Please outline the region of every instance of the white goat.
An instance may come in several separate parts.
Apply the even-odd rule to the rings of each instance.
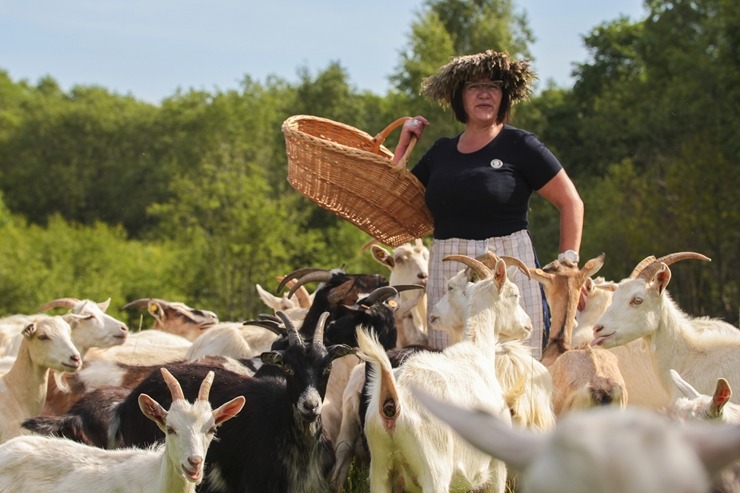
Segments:
[[[202,334],[188,349],[184,357],[187,360],[194,360],[204,356],[215,355],[225,356],[238,359],[258,357],[262,352],[269,351],[273,342],[278,338],[278,334],[269,330],[262,326],[247,324],[240,322],[221,322]]]
[[[197,400],[192,405],[185,399],[179,382],[163,367],[161,371],[172,395],[172,403],[168,411],[146,394],[139,395],[139,405],[143,413],[165,433],[165,443],[155,448],[137,449],[103,450],[61,438],[38,436],[17,437],[0,447],[0,491],[53,491],[57,493],[76,493],[83,491],[106,493],[127,492],[176,493],[195,492],[195,486],[201,482],[206,453],[218,425],[235,416],[243,407],[246,398],[240,395],[212,411],[208,398],[214,374],[210,371],[202,383]]]
[[[710,490],[710,477],[740,457],[740,426],[695,424],[679,427],[665,417],[647,409],[633,408],[622,410],[611,407],[595,408],[572,412],[562,418],[552,432],[542,433],[516,429],[482,409],[475,409],[466,403],[452,404],[421,389],[412,389],[420,403],[477,448],[521,471],[520,484],[522,493],[676,493],[705,493]]]
[[[669,417],[685,421],[700,421],[718,423],[740,424],[740,405],[729,402],[732,392],[728,382],[723,378],[719,378],[714,392],[711,396],[699,393],[674,370],[671,370],[671,375],[676,386],[684,396],[677,399],[667,408],[666,413]],[[740,463],[736,462],[726,468],[713,480],[712,493],[740,493]]]
[[[674,369],[693,384],[700,392],[708,394],[714,389],[718,377],[725,377],[731,385],[740,386],[740,338],[733,334],[728,334],[724,328],[710,330],[708,319],[701,319],[702,332],[692,326],[692,319],[682,311],[670,297],[666,289],[671,278],[671,271],[667,264],[686,258],[709,259],[702,255],[688,252],[674,254],[653,262],[642,270],[636,278],[622,281],[614,294],[612,303],[593,328],[594,338],[591,344],[609,348],[628,343],[642,337],[651,349],[652,362],[661,384],[670,394],[676,396],[669,369]],[[728,326],[725,322],[718,321],[717,325]],[[734,396],[732,402],[740,402]]]
[[[496,343],[495,369],[514,422],[544,430],[554,426],[555,418],[550,404],[552,389],[550,373],[531,355],[531,349],[521,342],[530,335],[531,324],[521,323],[509,323],[511,315],[497,313],[495,330],[500,341]],[[365,369],[363,364],[353,370],[342,397],[342,414],[340,430],[335,442],[337,461],[331,478],[336,489],[340,490],[347,477],[350,464],[353,457],[365,458],[366,454],[361,442],[360,393],[365,382]],[[464,322],[467,304],[466,291],[471,268],[462,270],[448,281],[448,292],[432,309],[431,318],[437,330],[446,330],[450,335],[450,340],[459,342],[464,340]],[[498,257],[489,252],[476,258],[490,269],[495,267]],[[523,264],[514,259],[504,258],[509,276],[513,275],[513,269],[522,268]],[[518,301],[513,299],[511,304],[493,305],[498,309],[517,307]],[[442,326],[442,323],[458,324],[453,327]]]
[[[128,328],[125,323],[105,313],[110,305],[110,298],[103,302],[97,302],[87,299],[68,298],[56,299],[45,304],[39,308],[39,312],[44,312],[54,308],[67,308],[71,313],[79,315],[79,317],[70,318],[69,322],[72,329],[72,340],[83,358],[91,347],[105,348],[123,344],[126,340],[128,335]],[[19,325],[16,335],[6,349],[5,356],[12,356],[16,355],[22,338],[20,331],[26,325]],[[18,320],[28,319],[27,315]]]
[[[476,451],[439,423],[428,419],[425,412],[409,393],[410,386],[416,385],[445,398],[454,396],[467,405],[485,409],[509,423],[511,419],[495,370],[495,313],[508,313],[512,322],[531,327],[530,319],[518,304],[517,287],[507,278],[505,262],[499,259],[493,271],[473,258],[455,255],[445,259],[460,261],[471,267],[468,288],[468,313],[466,319],[466,330],[470,335],[468,340],[449,346],[442,353],[422,352],[412,355],[394,373],[387,356],[381,345],[360,329],[357,334],[362,357],[372,366],[374,374],[369,379],[369,402],[365,425],[365,433],[370,451],[370,489],[374,492],[391,492],[397,476],[402,479],[407,490],[426,492],[466,491],[484,488],[492,492],[503,492],[506,480],[506,469],[504,464]],[[506,309],[496,307],[501,303],[511,305]]]
[[[14,363],[8,372],[0,378],[0,443],[21,434],[21,424],[23,420],[38,415],[42,409],[46,400],[49,369],[68,372],[78,370],[81,365],[81,356],[71,340],[71,329],[68,321],[78,317],[70,314],[63,317],[57,316],[37,315],[22,331],[23,340]]]
[[[406,243],[398,246],[391,252],[376,244],[371,245],[371,254],[376,261],[390,269],[389,283],[391,286],[416,284],[427,286],[429,251],[420,238],[416,239],[414,244]],[[427,304],[426,293],[422,292],[402,292],[400,296],[402,304],[413,299],[417,301],[410,313],[410,316],[399,321],[397,348],[413,344],[427,344],[426,332]]]
[[[546,367],[533,357],[531,348],[523,342],[530,336],[531,325],[497,323],[497,339],[495,364],[497,376],[504,390],[505,398],[515,423],[525,426],[545,430],[550,428],[556,423],[551,403],[552,394],[552,380]],[[471,336],[464,331],[467,303],[466,290],[470,267],[453,276],[447,283],[447,292],[432,308],[430,319],[435,330],[443,330],[450,334],[450,341],[459,342]],[[518,269],[529,277],[529,270],[523,262],[511,257],[501,257],[507,265],[508,276],[512,277]],[[476,258],[489,268],[494,268],[498,258],[490,251]],[[496,313],[497,320],[506,320],[506,314]]]
[[[159,365],[183,359],[192,345],[190,341],[184,337],[157,329],[147,329],[130,334],[125,343],[121,345],[107,348],[92,348],[86,355],[87,360],[101,360],[115,361],[127,364],[150,365]]]
[[[729,383],[723,378],[718,378],[714,391],[711,395],[701,394],[690,384],[683,379],[679,373],[671,368],[670,372],[674,385],[683,395],[675,400],[670,407],[670,414],[683,419],[706,421],[719,421],[734,424],[740,424],[740,405],[730,402],[732,391]]]
[[[617,287],[617,283],[610,281],[606,281],[602,276],[595,278],[589,277],[585,280],[584,285],[585,295],[579,303],[576,315],[576,325],[573,330],[572,339],[572,346],[577,347],[590,342],[593,338],[592,327],[610,304],[612,300],[613,294]]]
[[[629,397],[627,404],[657,409],[665,408],[671,401],[671,397],[667,391],[660,382],[653,366],[649,348],[643,339],[638,339],[625,345],[613,347],[607,350],[616,356],[620,372]],[[573,336],[573,347],[579,347],[589,343],[593,338],[593,326],[610,305],[618,284],[612,281],[607,281],[602,278],[593,279],[589,278],[585,282],[586,296],[576,316],[577,325],[574,329]],[[633,272],[632,277],[640,272]]]

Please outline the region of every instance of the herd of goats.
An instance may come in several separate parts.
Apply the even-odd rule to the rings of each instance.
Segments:
[[[461,266],[440,302],[427,307],[425,290],[429,251],[420,240],[390,250],[369,244],[372,257],[389,269],[389,276],[347,273],[344,269],[303,268],[281,277],[274,293],[257,284],[257,293],[270,310],[251,319],[224,323],[215,313],[156,298],[138,299],[123,307],[151,314],[152,327],[134,332],[106,312],[111,303],[64,297],[45,304],[36,314],[18,314],[0,318],[0,466],[0,493],[212,492],[310,493],[346,491],[352,465],[366,473],[370,492],[679,493],[740,492],[740,403],[730,389],[740,387],[740,330],[721,320],[686,315],[668,293],[672,265],[682,260],[710,260],[693,251],[646,258],[618,283],[595,276],[606,260],[603,254],[579,265],[563,260],[532,269],[517,259],[488,253],[477,258],[455,255],[444,258]],[[534,358],[526,341],[533,326],[520,304],[515,275],[542,283],[551,314],[550,331],[541,359]],[[427,328],[449,332],[452,343],[442,351],[427,346]]]

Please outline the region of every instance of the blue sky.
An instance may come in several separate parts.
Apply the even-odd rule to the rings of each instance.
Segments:
[[[35,84],[41,76],[50,75],[67,91],[74,85],[99,85],[119,94],[130,94],[139,99],[155,103],[175,94],[176,90],[200,89],[208,91],[236,89],[245,75],[261,81],[272,74],[296,82],[299,68],[305,67],[315,74],[336,60],[348,71],[351,85],[383,95],[389,86],[387,79],[399,63],[399,52],[406,46],[411,25],[422,5],[422,0],[377,0],[371,3],[348,0],[214,0],[207,1],[181,0],[0,0],[0,69],[7,71],[14,81],[25,80]],[[514,0],[516,10],[525,12],[537,41],[532,47],[534,58],[533,65],[542,85],[549,79],[562,86],[570,86],[573,63],[587,59],[581,38],[597,25],[624,15],[639,21],[644,15],[642,0]]]

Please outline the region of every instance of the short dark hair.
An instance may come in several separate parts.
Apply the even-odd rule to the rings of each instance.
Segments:
[[[464,108],[463,99],[463,95],[465,83],[463,82],[457,86],[453,93],[451,100],[451,106],[454,112],[456,120],[464,124],[467,123],[468,116]],[[497,122],[502,123],[507,123],[510,117],[511,108],[512,104],[509,91],[504,86],[502,89],[502,97],[501,102],[497,116]]]

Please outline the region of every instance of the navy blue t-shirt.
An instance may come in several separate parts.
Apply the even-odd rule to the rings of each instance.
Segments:
[[[548,182],[563,168],[558,160],[532,133],[505,124],[501,132],[485,147],[472,153],[461,153],[456,149],[460,136],[438,139],[411,171],[426,186],[425,201],[434,219],[434,238],[440,239],[457,238],[479,240],[497,236],[505,236],[527,228],[528,224],[527,214],[530,195]]]

